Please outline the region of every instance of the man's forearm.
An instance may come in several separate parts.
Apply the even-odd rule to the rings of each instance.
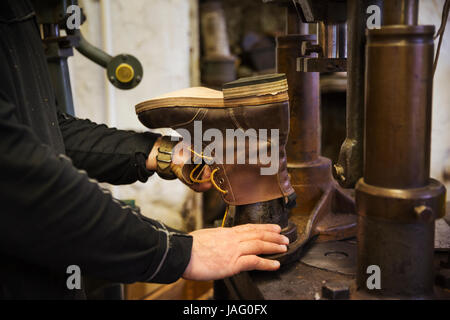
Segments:
[[[60,113],[58,118],[66,149],[66,153],[72,160],[75,166],[80,169],[86,170],[89,176],[96,179],[101,182],[107,182],[113,184],[129,184],[138,181],[145,182],[149,176],[153,174],[153,169],[148,169],[147,164],[147,160],[156,140],[160,135],[148,132],[142,133],[138,133],[131,131],[119,130],[94,123],[88,120],[79,119]]]

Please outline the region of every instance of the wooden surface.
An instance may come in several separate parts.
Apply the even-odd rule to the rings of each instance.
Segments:
[[[177,282],[166,285],[142,283],[137,283],[125,286],[125,299],[128,300],[206,300],[212,298],[213,292],[212,293],[213,281],[194,281],[179,279]]]

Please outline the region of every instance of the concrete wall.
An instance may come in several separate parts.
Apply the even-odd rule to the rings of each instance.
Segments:
[[[82,31],[87,39],[95,45],[104,49],[110,54],[128,53],[137,57],[143,65],[144,73],[142,82],[133,90],[119,90],[110,85],[105,76],[105,70],[88,60],[77,52],[70,60],[70,66],[76,113],[79,118],[85,118],[119,128],[143,131],[148,130],[140,124],[135,114],[134,107],[137,103],[170,91],[188,87],[192,85],[198,85],[198,55],[197,4],[196,0],[101,0],[84,0],[79,2],[88,18],[82,26]],[[145,184],[139,182],[129,186],[112,187],[113,192],[118,199],[134,199],[145,215],[161,220],[173,227],[186,230],[199,226],[200,203],[199,197],[178,181],[164,181],[155,175]]]

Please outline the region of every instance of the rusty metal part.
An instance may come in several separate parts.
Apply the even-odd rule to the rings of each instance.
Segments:
[[[347,75],[348,82],[347,89],[346,120],[346,138],[341,147],[338,161],[334,166],[333,175],[338,181],[340,185],[346,188],[353,188],[358,180],[363,174],[363,153],[364,131],[364,79],[365,57],[366,10],[369,5],[377,5],[381,6],[381,0],[349,0],[347,3],[347,36],[348,40],[347,63],[348,64]]]
[[[350,298],[350,286],[348,282],[340,281],[331,281],[325,283],[322,288],[322,297],[327,299],[334,300],[346,300]]]
[[[296,70],[300,72],[341,72],[347,70],[347,58],[298,58]]]
[[[331,242],[317,243],[312,244],[300,259],[301,262],[307,265],[321,269],[347,275],[356,275],[356,250],[357,246],[355,241],[329,241]]]
[[[347,275],[315,267],[299,262],[283,266],[277,272],[265,272],[255,271],[242,273],[237,277],[228,278],[223,281],[216,281],[214,297],[221,300],[225,299],[238,300],[246,299],[251,300],[257,299],[276,300],[316,300],[321,298],[321,292],[324,284],[336,281],[345,283],[349,285],[351,300],[366,299],[383,299],[387,297],[370,295],[357,290],[355,279],[353,275]],[[436,294],[433,298],[450,300],[450,291],[437,286],[434,287]],[[434,262],[437,267],[446,254],[446,252],[435,252],[434,257]],[[356,255],[356,246],[353,246],[353,255]],[[313,249],[316,243],[310,248]]]
[[[346,53],[347,41],[345,24],[346,16],[346,5],[345,1],[309,1],[299,1],[304,22],[318,22],[318,31],[317,44],[306,44],[302,49],[302,57],[298,57],[297,62],[297,71],[302,72],[337,72],[346,71],[347,67],[346,60]],[[318,57],[304,57],[313,52],[318,53]]]
[[[358,264],[357,283],[360,290],[368,294],[384,297],[424,298],[432,296],[434,279],[433,272],[433,260],[435,219],[444,215],[445,209],[445,189],[441,183],[429,178],[431,131],[431,106],[432,84],[433,42],[434,26],[415,26],[395,25],[367,31],[366,104],[365,149],[364,178],[359,181],[356,187],[356,200],[358,215]],[[367,269],[371,265],[378,265],[381,271],[381,290],[368,290],[366,284],[368,276]]]
[[[418,21],[418,12],[419,0],[383,0],[383,10],[382,15],[383,21],[383,25],[417,25]]]
[[[301,52],[302,56],[297,58],[296,70],[299,72],[338,72],[347,70],[346,47],[345,23],[335,23],[327,24],[323,22],[319,22],[318,43],[316,44],[309,41],[303,41],[301,48]],[[319,56],[308,56],[316,52]]]
[[[288,85],[288,91],[290,106],[290,131],[286,149],[287,150],[288,162],[308,162],[317,160],[320,153],[320,136],[319,125],[320,121],[319,112],[319,73],[300,73],[296,72],[296,59],[300,52],[301,46],[303,41],[315,41],[315,35],[285,35],[277,38],[277,64],[278,72],[286,74]],[[311,123],[310,127],[304,124]]]
[[[414,223],[423,222],[428,223],[443,217],[445,213],[445,188],[438,180],[430,179],[428,184],[418,188],[410,188],[400,189],[374,186],[367,183],[364,178],[357,183],[358,197],[358,214],[362,216],[369,216],[380,219],[387,219],[392,222],[409,223]]]
[[[297,195],[297,207],[291,210],[291,219],[297,226],[300,243],[304,243],[313,237],[320,235],[319,240],[342,239],[356,234],[356,216],[351,214],[355,212],[352,198],[343,192],[333,179],[331,173],[331,161],[320,156],[319,79],[319,73],[310,73],[296,72],[295,66],[297,57],[303,41],[314,41],[314,35],[289,35],[277,38],[277,62],[278,72],[285,73],[288,80],[290,104],[290,131],[287,145],[288,169],[292,183]]]

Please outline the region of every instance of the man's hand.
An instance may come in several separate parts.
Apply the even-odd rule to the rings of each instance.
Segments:
[[[192,232],[193,240],[193,245],[191,255],[191,259],[182,277],[191,280],[213,280],[222,279],[244,271],[254,270],[275,271],[281,266],[278,261],[266,259],[256,256],[262,254],[271,254],[282,253],[287,251],[288,238],[280,234],[281,229],[280,226],[271,224],[249,224],[226,228],[203,229]]]
[[[186,179],[187,180],[191,181],[188,177],[184,177],[183,172],[183,167],[186,163],[191,162],[190,166],[192,170],[196,166],[192,164],[191,157],[190,146],[182,141],[174,147],[175,152],[173,155],[173,161],[172,159],[171,169],[180,180],[191,188],[195,191],[199,192],[203,192],[208,190],[212,187],[212,183],[209,181],[201,183],[187,183]],[[197,178],[200,180],[208,180],[211,174],[211,170],[209,166],[205,165],[203,169],[202,169],[200,177]]]
[[[189,184],[183,176],[182,171],[183,165],[188,162],[191,158],[190,152],[186,152],[189,148],[181,142],[174,148],[175,152],[172,157],[172,162],[171,166],[174,173],[179,179],[179,180],[187,185],[195,191],[199,192],[203,192],[209,190],[212,186],[211,182],[195,183]],[[155,142],[153,147],[147,159],[146,164],[146,168],[149,170],[155,171],[157,166],[156,158],[158,153],[158,149],[161,142],[161,138],[158,138]],[[205,166],[199,179],[204,180],[209,178],[211,173],[210,167],[205,165]]]

